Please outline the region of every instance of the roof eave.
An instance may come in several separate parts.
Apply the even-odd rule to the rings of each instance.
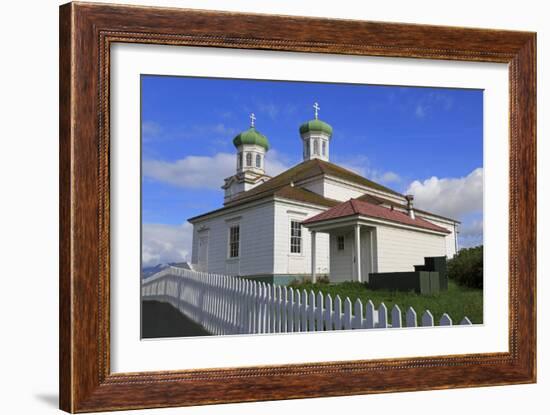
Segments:
[[[383,224],[396,226],[413,230],[431,233],[435,233],[441,235],[447,235],[452,233],[446,229],[439,230],[400,222],[387,219],[372,217],[361,214],[348,215],[348,216],[333,218],[323,219],[315,221],[305,221],[301,223],[307,228],[313,228],[318,227],[320,228],[336,224],[344,225],[348,222],[373,222],[377,224]]]

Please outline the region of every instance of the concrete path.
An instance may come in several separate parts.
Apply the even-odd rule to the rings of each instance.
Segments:
[[[202,326],[194,322],[182,314],[170,304],[154,301],[142,301],[142,338],[182,337],[199,336],[204,336],[211,335]]]

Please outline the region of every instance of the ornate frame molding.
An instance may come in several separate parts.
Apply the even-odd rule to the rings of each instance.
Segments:
[[[60,408],[69,412],[81,412],[326,396],[525,383],[534,382],[536,377],[536,106],[536,37],[535,33],[339,20],[80,3],[70,3],[60,7]],[[417,358],[315,363],[241,368],[135,373],[111,373],[109,323],[110,280],[109,91],[110,45],[117,42],[287,51],[508,63],[510,78],[510,246],[510,313],[509,352]],[[248,392],[253,385],[255,395]],[[257,36],[259,26],[263,37]]]

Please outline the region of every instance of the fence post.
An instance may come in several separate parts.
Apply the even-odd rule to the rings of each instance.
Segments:
[[[281,330],[282,334],[287,332],[287,307],[288,291],[286,286],[283,286],[281,290],[282,295],[280,304]]]
[[[277,311],[276,307],[277,295],[276,286],[272,285],[271,284],[270,291],[270,302],[269,306],[270,310],[270,333],[276,333],[276,311]]]
[[[319,291],[317,295],[316,308],[317,306],[316,313],[316,319],[317,323],[316,327],[316,331],[323,331],[324,325],[323,312],[324,314],[324,300],[322,292]]]
[[[354,304],[354,316],[352,326],[353,329],[360,329],[362,328],[363,312],[363,306],[361,301],[358,297]]]
[[[293,332],[294,330],[294,289],[290,286],[287,292],[287,303],[285,309],[286,318],[287,322],[287,327],[286,331],[289,332]]]
[[[426,310],[422,316],[422,326],[426,327],[430,327],[434,326],[434,318],[432,314],[429,310]]]
[[[406,315],[406,323],[407,327],[417,327],[417,314],[415,310],[410,306],[407,310]]]
[[[281,321],[280,306],[282,299],[282,290],[281,286],[277,286],[275,289],[274,306],[274,333],[280,333],[281,331]]]
[[[344,301],[344,319],[343,323],[344,329],[351,329],[352,325],[352,305],[351,301],[348,296]]]
[[[332,298],[330,294],[327,294],[325,298],[325,330],[329,331],[333,330],[333,307]]]
[[[340,296],[336,295],[334,303],[333,322],[334,326],[334,330],[341,330],[342,328],[342,301]]]
[[[382,302],[379,307],[378,310],[378,324],[375,326],[378,328],[386,328],[388,327],[387,318],[387,309],[386,305]]]
[[[472,323],[469,318],[465,316],[462,320],[461,319],[460,325],[472,325]]]
[[[391,315],[392,317],[392,323],[391,321],[392,328],[398,328],[402,327],[402,316],[401,311],[398,305],[396,304],[395,304],[392,309]]]
[[[302,301],[300,313],[301,315],[301,331],[304,332],[308,331],[308,321],[307,317],[308,307],[308,300],[307,291],[303,288],[301,298],[302,296]]]
[[[294,309],[293,311],[294,315],[294,330],[295,332],[299,332],[302,330],[300,329],[301,319],[300,313],[301,307],[301,294],[298,288],[295,292],[295,296]]]
[[[265,296],[266,294],[265,303],[265,333],[272,333],[271,329],[271,325],[272,321],[271,322],[272,314],[272,293],[273,293],[272,289],[272,285],[268,284],[267,286],[266,284],[266,291]]]
[[[439,324],[441,326],[452,326],[452,320],[450,316],[446,313],[444,313],[441,318]]]
[[[372,301],[368,300],[366,304],[366,317],[364,323],[364,328],[369,329],[375,328],[375,316],[374,318],[375,310],[374,305]]]
[[[315,295],[313,291],[310,291],[309,295],[308,314],[308,331],[315,331],[315,310],[316,306],[315,301]]]

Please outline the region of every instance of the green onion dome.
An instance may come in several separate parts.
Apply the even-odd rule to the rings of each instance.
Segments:
[[[237,147],[247,144],[250,145],[258,145],[262,147],[267,151],[269,148],[269,142],[266,136],[257,131],[253,126],[247,130],[242,132],[236,136],[233,140],[233,144]]]
[[[301,135],[310,132],[321,132],[325,133],[330,137],[332,136],[333,130],[329,124],[318,119],[313,119],[301,125],[299,130]]]

